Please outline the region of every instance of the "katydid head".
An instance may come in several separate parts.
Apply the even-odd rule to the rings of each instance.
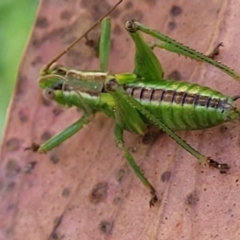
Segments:
[[[65,77],[68,70],[61,65],[59,65],[54,62],[54,63],[51,64],[51,66],[44,66],[44,67],[41,71],[41,75],[38,80],[39,87],[45,91],[45,89],[50,89],[55,88],[53,87],[60,84],[60,83],[62,84],[67,81]],[[48,99],[49,99],[49,97],[45,97],[49,94],[45,94],[44,92],[44,97]]]

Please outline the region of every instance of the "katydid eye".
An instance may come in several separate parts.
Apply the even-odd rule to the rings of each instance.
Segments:
[[[54,92],[52,88],[48,88],[44,90],[43,93],[43,97],[47,100],[53,100],[54,98]]]

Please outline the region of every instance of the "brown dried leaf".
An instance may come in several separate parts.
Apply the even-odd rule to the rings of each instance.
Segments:
[[[1,172],[0,179],[1,199],[0,212],[2,220],[0,223],[1,239],[149,239],[207,239],[239,239],[239,219],[240,215],[239,200],[239,142],[238,137],[239,123],[232,123],[202,131],[188,132],[181,134],[188,142],[205,154],[209,155],[221,162],[226,162],[232,167],[228,175],[220,175],[217,171],[198,164],[196,160],[182,148],[178,146],[166,135],[162,135],[151,145],[139,145],[140,138],[128,133],[126,135],[126,143],[129,148],[136,148],[134,156],[148,178],[156,188],[157,194],[162,201],[151,209],[148,207],[149,194],[129,168],[120,152],[115,145],[113,135],[113,121],[100,114],[85,128],[63,144],[45,155],[23,150],[34,142],[39,143],[61,130],[77,119],[81,114],[75,109],[63,109],[55,104],[44,101],[36,82],[40,69],[84,30],[89,27],[91,22],[103,14],[114,2],[83,0],[60,1],[44,0],[40,6],[36,23],[19,72],[18,80],[1,151]],[[136,0],[124,2],[112,15],[113,29],[110,72],[132,71],[134,46],[124,29],[124,21],[134,18],[202,52],[209,52],[219,41],[225,44],[217,58],[237,70],[239,38],[238,16],[240,8],[238,1],[216,1],[212,0],[192,1],[177,1]],[[172,74],[182,78],[210,86],[230,95],[238,94],[239,85],[232,79],[213,67],[203,63],[197,63],[168,52],[157,51],[163,64],[166,75]],[[71,68],[89,69],[98,69],[98,61],[93,50],[81,42],[60,61]],[[96,40],[98,30],[94,30],[89,36]]]

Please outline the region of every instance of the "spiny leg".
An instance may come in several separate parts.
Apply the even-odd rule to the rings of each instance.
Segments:
[[[158,199],[155,193],[155,190],[151,184],[146,178],[141,170],[125,146],[123,139],[123,130],[121,126],[117,124],[116,123],[114,130],[114,135],[117,147],[121,150],[124,156],[128,163],[131,167],[134,172],[144,185],[150,190],[150,195],[151,193],[152,197],[149,203],[150,207],[154,205]]]
[[[148,44],[151,49],[153,49],[157,47],[165,50],[169,50],[170,52],[171,46],[172,45],[162,42],[155,40],[157,41],[154,41]],[[210,58],[213,59],[215,58],[215,56],[219,55],[220,49],[219,51],[220,47],[223,47],[223,43],[220,43],[216,45],[210,52],[211,53],[206,54],[205,56]]]
[[[195,50],[190,48],[163,34],[155,30],[151,29],[144,25],[140,23],[133,20],[131,21],[127,21],[125,27],[129,32],[131,36],[132,35],[139,31],[154,37],[162,42],[160,46],[164,49],[179,54],[189,57],[198,61],[201,61],[206,62],[218,68],[226,73],[231,76],[238,81],[240,81],[240,74],[235,71],[227,66]]]
[[[107,86],[108,91],[112,91],[115,98],[122,102],[126,102],[135,110],[137,110],[144,116],[154,125],[158,127],[168,134],[171,138],[181,146],[187,151],[195,157],[201,162],[210,166],[216,168],[221,172],[219,173],[226,173],[229,168],[227,164],[221,164],[214,160],[209,157],[205,156],[195,149],[180,137],[169,128],[166,124],[162,122],[157,118],[137,101],[133,98],[129,97],[124,90],[119,87],[117,82],[114,79],[110,81],[109,82]]]

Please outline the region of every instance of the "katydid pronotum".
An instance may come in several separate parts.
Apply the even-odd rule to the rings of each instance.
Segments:
[[[191,83],[164,79],[164,73],[161,65],[152,49],[156,47],[177,53],[196,60],[206,62],[220,69],[239,81],[240,75],[233,70],[219,62],[188,47],[172,39],[133,20],[127,22],[125,26],[135,44],[136,49],[135,56],[135,68],[133,73],[126,73],[112,74],[108,73],[108,59],[110,48],[110,19],[106,16],[118,6],[123,0],[120,0],[112,9],[71,45],[45,66],[39,79],[39,85],[45,97],[68,107],[75,106],[83,110],[82,117],[64,130],[40,145],[34,146],[34,150],[40,153],[46,153],[66,140],[83,128],[90,122],[96,112],[102,112],[115,121],[114,133],[116,144],[121,151],[134,172],[144,185],[149,189],[151,194],[150,207],[158,200],[154,188],[144,175],[125,145],[122,132],[127,131],[143,135],[147,132],[147,127],[153,125],[167,133],[171,138],[201,162],[217,169],[222,173],[226,173],[229,167],[226,163],[222,164],[200,153],[178,136],[174,131],[202,129],[212,127],[228,121],[239,119],[240,111],[233,103],[239,96],[230,97],[207,87]],[[55,62],[93,29],[101,21],[101,33],[99,47],[100,71],[85,71],[69,69],[65,67],[56,65]],[[142,40],[141,32],[155,37],[159,41],[151,45]]]

